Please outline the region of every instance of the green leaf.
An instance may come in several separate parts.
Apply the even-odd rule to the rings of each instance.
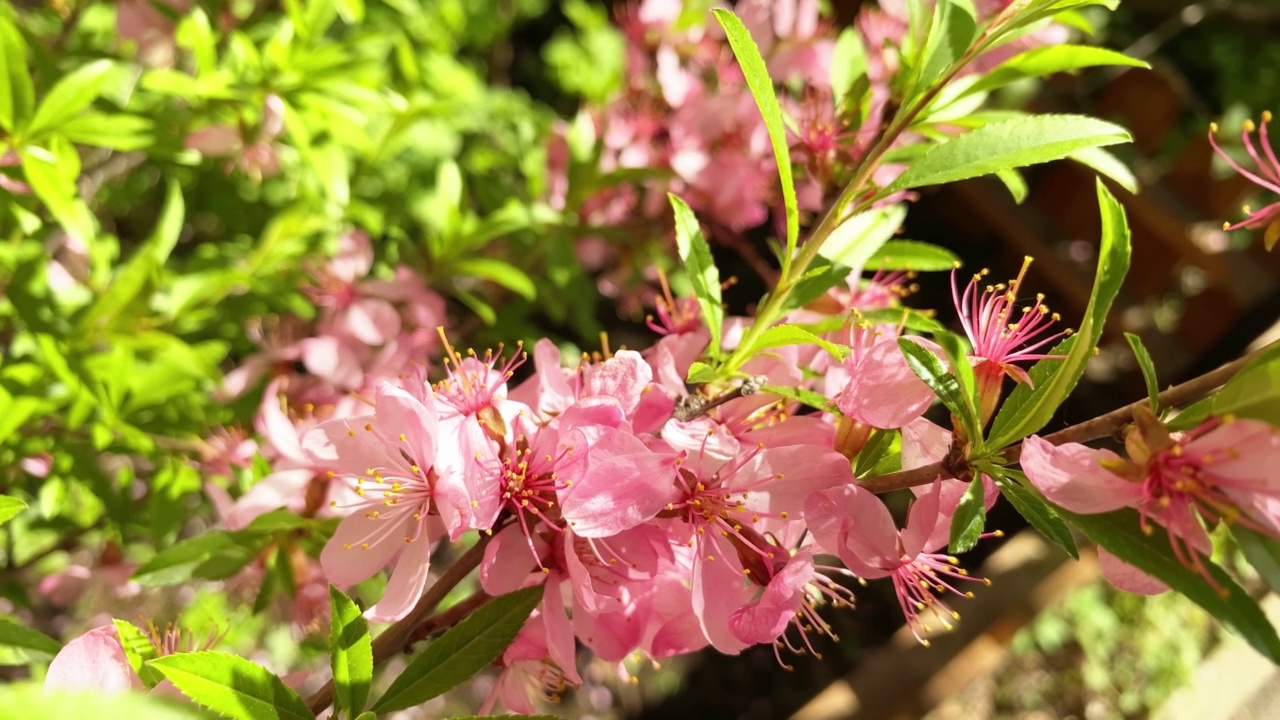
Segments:
[[[890,240],[882,245],[867,261],[864,269],[893,271],[900,270],[922,272],[945,271],[953,269],[959,261],[958,257],[948,249],[927,243],[910,240]]]
[[[1280,353],[1275,350],[1251,362],[1232,378],[1212,399],[1211,413],[1218,416],[1227,415],[1264,421],[1273,425],[1280,425]]]
[[[170,655],[153,660],[149,664],[158,670],[186,696],[200,705],[233,720],[302,720],[316,717],[300,697],[277,677],[266,669],[246,659],[223,653],[205,651]]]
[[[1126,332],[1125,337],[1141,370],[1148,393],[1151,410],[1155,413],[1159,413],[1159,403],[1158,399],[1159,389],[1156,371],[1153,360],[1139,336],[1133,333]]]
[[[34,102],[34,91],[30,72],[26,63],[26,44],[20,32],[7,16],[0,16],[0,81],[0,126],[12,133],[24,125],[31,114]]]
[[[0,525],[2,525],[16,516],[28,507],[26,502],[18,498],[0,495]]]
[[[751,356],[761,350],[776,347],[796,345],[815,345],[824,349],[839,361],[844,359],[849,354],[849,348],[827,341],[808,331],[793,325],[784,324],[771,327],[759,336],[751,351]]]
[[[1236,523],[1230,531],[1249,563],[1272,590],[1280,592],[1280,541],[1256,532]]]
[[[431,643],[413,659],[371,709],[380,714],[418,705],[466,681],[497,658],[512,641],[542,597],[544,588],[535,586],[497,597],[474,612],[456,626]]]
[[[956,507],[950,527],[949,552],[955,554],[966,552],[975,546],[985,526],[984,484],[980,478],[975,478],[969,485]]]
[[[1011,169],[1006,169],[994,173],[997,178],[1006,186],[1014,200],[1015,204],[1022,204],[1028,195],[1029,189],[1024,178],[1017,170]]]
[[[1043,428],[1083,374],[1086,365],[1101,337],[1106,318],[1128,270],[1130,258],[1130,234],[1123,208],[1099,180],[1097,188],[1102,219],[1102,234],[1094,286],[1082,321],[1071,341],[1070,349],[1053,374],[1045,380],[1036,382],[1036,389],[1013,393],[997,415],[989,436],[988,447],[1002,448]],[[1042,360],[1033,370],[1041,366]]]
[[[783,276],[786,277],[799,237],[798,207],[787,138],[781,110],[774,91],[774,86],[758,47],[739,18],[730,11],[722,8],[716,8],[711,11],[723,29],[763,118],[769,135],[779,173],[786,217],[786,249],[783,258]]]
[[[212,531],[183,541],[163,550],[136,570],[132,579],[145,586],[160,586],[177,584],[195,578],[215,580],[229,578],[254,559],[273,538],[269,533],[242,531]]]
[[[57,641],[38,631],[21,624],[13,618],[0,615],[0,665],[24,665],[35,662],[41,662],[49,660],[61,650],[61,646]]]
[[[977,385],[975,372],[968,356],[971,350],[967,340],[962,336],[946,331],[935,333],[935,339],[944,351],[961,392],[976,417],[980,417],[978,413],[979,401],[977,394]],[[971,439],[980,439],[975,434]]]
[[[898,430],[886,430],[877,428],[872,431],[865,444],[854,460],[854,475],[859,478],[867,476],[890,452],[899,435]]]
[[[1088,148],[1071,153],[1068,158],[1092,169],[1115,182],[1130,193],[1135,194],[1139,193],[1139,185],[1136,177],[1126,164],[1112,153],[1101,148]]]
[[[1074,45],[1052,45],[1032,49],[1015,56],[998,66],[967,90],[968,93],[987,92],[1029,78],[1040,77],[1062,72],[1074,72],[1084,68],[1102,66],[1121,66],[1150,68],[1150,64],[1115,51],[1099,47]]]
[[[537,289],[534,283],[525,272],[502,260],[482,257],[468,257],[457,260],[454,264],[454,269],[458,274],[478,277],[490,280],[516,293],[527,300],[536,299]]]
[[[1208,558],[1201,556],[1199,561],[1219,586],[1225,590],[1225,597],[1195,571],[1181,564],[1172,554],[1167,533],[1159,524],[1149,523],[1150,535],[1143,531],[1138,514],[1130,509],[1095,515],[1078,515],[1058,508],[1059,514],[1078,528],[1093,541],[1120,559],[1156,578],[1202,607],[1213,616],[1236,631],[1252,646],[1273,662],[1280,664],[1280,638],[1255,601],[1229,576]]]
[[[16,719],[48,718],[54,720],[88,718],[142,720],[201,720],[207,716],[197,708],[176,698],[157,697],[136,692],[107,693],[89,690],[75,691],[47,691],[40,682],[26,681],[7,685],[0,685],[0,716],[7,720]]]
[[[373,657],[371,640],[367,624],[358,607],[344,593],[330,585],[331,607],[330,650],[332,671],[335,690],[335,715],[340,708],[349,717],[354,717],[362,711],[367,700],[373,672]]]
[[[150,120],[136,115],[99,113],[90,111],[69,120],[60,127],[59,134],[75,143],[124,151],[140,150],[150,147],[154,140],[152,133],[153,126]]]
[[[70,143],[60,138],[54,138],[55,142],[48,153],[32,145],[20,150],[21,164],[25,178],[38,198],[42,201],[65,231],[82,242],[86,247],[91,247],[95,236],[95,219],[84,202],[79,196],[75,181],[80,169],[79,157]]]
[[[861,270],[901,227],[907,211],[904,203],[871,210],[851,216],[835,228],[819,249],[818,254],[833,263],[854,270]]]
[[[833,99],[837,108],[841,107],[857,80],[866,75],[868,66],[867,53],[859,32],[854,27],[847,27],[838,36],[832,53],[830,71],[830,82]]]
[[[975,10],[971,0],[938,0],[935,6],[930,29],[925,41],[918,66],[919,74],[913,85],[916,94],[926,91],[964,54],[974,40],[976,29]]]
[[[792,400],[809,407],[824,411],[832,411],[832,401],[823,394],[803,388],[796,388],[781,386],[763,386],[760,391],[769,393]]]
[[[881,192],[886,194],[910,188],[947,183],[1060,159],[1082,149],[1127,142],[1131,139],[1129,133],[1120,126],[1091,117],[1075,115],[1034,115],[1026,117],[988,124],[935,146],[913,163],[893,182]]]
[[[719,271],[714,262],[709,246],[702,233],[695,214],[681,198],[669,193],[668,197],[674,212],[677,247],[679,255],[702,312],[703,320],[710,333],[710,344],[707,351],[713,359],[719,357],[724,311],[722,301]]]
[[[981,439],[981,426],[975,409],[970,399],[966,397],[960,382],[956,377],[947,371],[938,357],[909,337],[900,337],[898,342],[908,365],[915,374],[923,380],[965,428],[968,437],[976,442]]]
[[[145,663],[158,657],[156,648],[144,632],[132,623],[118,619],[113,619],[117,634],[129,665],[139,676],[148,688],[154,688],[163,678],[159,671]]]
[[[691,364],[686,381],[692,384],[700,384],[710,382],[717,379],[718,375],[715,369],[709,365],[700,361],[696,361]]]
[[[365,14],[365,5],[364,0],[334,0],[334,5],[339,15],[346,24],[353,25],[359,24],[363,21]]]
[[[99,95],[113,66],[110,60],[103,59],[91,62],[79,67],[61,78],[50,90],[41,102],[25,132],[27,136],[34,138],[46,132],[57,128],[87,108]]]
[[[1003,468],[983,468],[993,479],[1005,499],[1034,527],[1047,538],[1064,549],[1072,558],[1079,559],[1078,550],[1070,530],[1053,508],[1042,499],[1034,490],[1030,489],[1030,483],[1020,471]]]

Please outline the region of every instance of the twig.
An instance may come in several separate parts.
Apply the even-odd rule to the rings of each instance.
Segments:
[[[420,628],[426,624],[438,629],[444,625],[434,623],[430,615],[444,598],[480,564],[491,535],[483,534],[478,542],[452,565],[424,594],[407,616],[394,624],[373,641],[373,658],[375,667],[380,666],[412,644],[420,636],[425,637]],[[308,698],[307,705],[317,715],[332,703],[335,689],[332,678],[325,685]],[[452,613],[452,609],[437,617],[443,617]],[[466,603],[474,600],[474,596],[462,602]]]
[[[1199,400],[1228,381],[1250,361],[1275,347],[1272,343],[1205,374],[1158,394],[1159,404],[1163,407],[1175,407]],[[1132,421],[1135,408],[1148,402],[1144,399],[1094,418],[1045,436],[1044,439],[1056,445],[1072,442],[1082,443],[1111,435],[1124,425]],[[858,482],[863,487],[877,494],[928,484],[937,478],[948,479],[955,476],[943,463],[939,462],[907,470],[863,479]],[[1007,462],[1015,462],[1020,455],[1021,447],[1021,443],[1008,447],[1001,453]]]

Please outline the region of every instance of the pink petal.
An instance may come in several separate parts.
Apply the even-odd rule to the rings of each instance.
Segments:
[[[640,402],[641,397],[653,377],[652,370],[639,353],[625,350],[617,352],[613,357],[601,364],[592,368],[585,376],[582,392],[582,397],[611,397],[617,400],[626,415],[631,416]]]
[[[345,343],[333,336],[307,338],[300,342],[302,362],[309,372],[343,389],[355,389],[361,385],[363,378],[363,372],[353,350],[349,343]]]
[[[925,551],[930,551],[937,548],[926,548],[925,543],[930,540],[939,523],[939,501],[942,485],[940,480],[935,479],[929,490],[918,497],[916,501],[909,510],[905,528],[901,534],[902,555],[913,558]]]
[[[638,439],[625,430],[613,430],[602,436],[591,451],[590,465],[581,480],[562,493],[561,500],[562,515],[575,533],[583,537],[608,537],[633,527],[654,517],[675,498],[674,481],[675,469],[672,455],[652,452]],[[602,457],[598,462],[597,453]]]
[[[549,656],[562,671],[570,684],[579,685],[583,682],[576,668],[576,653],[574,632],[569,620],[563,596],[564,583],[559,581],[549,581],[544,584],[544,591],[541,616],[545,624]]]
[[[844,485],[852,485],[855,481],[849,460],[835,451],[807,445],[794,445],[761,450],[726,481],[731,487],[743,489],[745,508],[750,511],[771,513],[794,512],[802,509],[807,498],[814,492]],[[759,479],[769,479],[759,484]]]
[[[1104,548],[1098,546],[1097,555],[1101,571],[1105,579],[1120,590],[1141,595],[1155,595],[1169,590],[1168,586],[1161,581],[1147,574],[1136,567],[1127,563],[1115,556]]]
[[[691,589],[693,612],[698,617],[703,632],[712,645],[721,653],[733,655],[742,651],[748,645],[734,635],[729,626],[729,621],[734,612],[746,602],[748,597],[743,585],[741,570],[736,563],[736,552],[727,541],[722,542],[716,534],[699,535],[698,554],[694,559]]]
[[[422,595],[427,583],[430,564],[431,539],[424,531],[407,544],[401,536],[392,536],[382,543],[391,546],[399,544],[403,550],[389,579],[383,596],[379,602],[365,611],[364,616],[373,622],[395,622],[409,613]]]
[[[934,400],[934,394],[908,366],[896,341],[887,340],[875,344],[855,365],[846,360],[852,377],[851,381],[836,399],[838,408],[846,415],[877,428],[899,428],[921,416]],[[916,338],[916,342],[933,350],[932,343]]]
[[[186,148],[197,150],[203,155],[214,156],[229,155],[238,149],[242,143],[240,133],[238,129],[225,125],[210,125],[192,132],[187,135],[184,143]]]
[[[343,321],[345,328],[357,339],[369,345],[382,345],[398,335],[401,327],[400,317],[394,307],[384,300],[373,298],[365,298],[354,301],[347,309]]]
[[[485,548],[484,556],[480,568],[480,577],[481,587],[488,593],[495,596],[515,591],[521,587],[529,577],[534,568],[534,557],[525,536],[517,524],[512,524],[504,528],[495,535]]]
[[[901,428],[901,457],[903,470],[912,469],[942,461],[951,447],[952,437],[950,432],[924,418],[917,418]]]
[[[89,631],[72,640],[60,650],[50,663],[45,680],[45,690],[95,691],[105,693],[113,693],[144,689],[143,683],[130,666],[120,642],[114,625],[104,625]]]
[[[814,574],[812,559],[806,555],[797,555],[777,574],[770,581],[758,600],[735,611],[728,622],[735,637],[748,644],[770,643],[779,637],[796,614],[805,598],[805,587]]]
[[[309,468],[279,470],[264,477],[234,503],[225,519],[226,526],[232,530],[242,529],[262,514],[284,507],[301,511],[305,504],[307,487],[316,474]]]
[[[1107,450],[1096,450],[1074,443],[1056,446],[1036,436],[1032,436],[1023,441],[1020,462],[1024,471],[1030,480],[1050,501],[1072,512],[1090,514],[1109,512],[1127,506],[1136,506],[1141,497],[1141,484],[1130,482],[1104,469],[1099,462],[1119,458],[1116,454]]]
[[[363,511],[358,511],[341,521],[333,536],[323,549],[320,556],[321,566],[327,579],[340,588],[348,587],[371,577],[385,566],[398,551],[406,548],[403,538],[408,528],[408,522],[402,521],[391,527],[387,526],[395,520],[367,517]],[[422,542],[415,542],[408,545],[427,544]]]
[[[867,578],[882,577],[888,569],[896,568],[901,562],[899,530],[888,510],[875,494],[855,486],[844,486],[813,494],[805,504],[805,520],[819,545],[827,552],[838,555],[853,572]]]
[[[275,379],[268,385],[258,415],[255,419],[255,427],[276,450],[286,459],[298,463],[305,463],[306,459],[301,447],[298,428],[288,419],[282,407],[280,388],[280,379]]]
[[[434,464],[436,453],[436,440],[438,433],[438,411],[433,396],[428,394],[422,402],[400,387],[384,381],[378,387],[375,403],[376,410],[374,424],[379,435],[388,446],[401,448],[424,470]]]
[[[382,441],[363,428],[371,427],[376,418],[373,414],[324,422],[307,432],[302,439],[302,449],[310,463],[319,468],[333,471],[337,474],[359,477],[366,475],[369,468],[401,467],[405,464],[402,458],[392,455]]]

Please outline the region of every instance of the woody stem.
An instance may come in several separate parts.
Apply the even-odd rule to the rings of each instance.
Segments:
[[[1158,395],[1159,405],[1163,407],[1181,406],[1201,399],[1224,384],[1252,360],[1274,349],[1280,341],[1276,341],[1196,378],[1170,388]],[[1109,436],[1128,423],[1132,422],[1135,408],[1149,402],[1144,399],[1046,436],[1042,439],[1057,445],[1085,442]],[[877,494],[928,484],[938,478],[949,479],[954,475],[940,462],[884,475],[865,478],[859,481],[860,486]],[[1006,462],[1011,463],[1018,461],[1021,450],[1021,442],[1003,450],[1001,454]]]

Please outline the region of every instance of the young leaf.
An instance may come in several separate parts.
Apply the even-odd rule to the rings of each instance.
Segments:
[[[988,124],[934,146],[881,192],[886,194],[910,188],[947,183],[1060,159],[1085,148],[1110,145],[1130,141],[1130,134],[1120,126],[1091,117],[1075,115],[1035,115],[1022,118]]]
[[[980,478],[974,478],[957,505],[953,515],[950,529],[949,552],[954,554],[966,552],[976,545],[985,525],[984,484]]]
[[[808,407],[823,411],[832,411],[831,400],[821,393],[803,388],[794,388],[782,386],[763,386],[760,391],[780,396],[797,402]]]
[[[784,276],[794,254],[799,235],[798,208],[787,137],[782,115],[765,63],[755,42],[739,18],[730,11],[722,8],[714,8],[712,13],[723,28],[749,88],[759,108],[769,135],[779,173],[786,218],[786,250],[783,258]]]
[[[99,95],[112,67],[112,61],[103,59],[91,62],[76,69],[61,78],[49,91],[40,104],[25,132],[28,137],[36,138],[43,133],[57,128],[88,107]]]
[[[1129,267],[1130,253],[1130,236],[1123,208],[1099,180],[1097,189],[1102,217],[1102,237],[1094,286],[1082,321],[1071,341],[1070,350],[1048,379],[1036,383],[1035,390],[1025,392],[1020,396],[1015,392],[997,415],[989,436],[988,447],[1000,448],[1034,433],[1044,426],[1084,373],[1085,366],[1101,336],[1104,323]]]
[[[1002,496],[1034,527],[1048,539],[1061,547],[1073,558],[1079,559],[1078,550],[1070,530],[1053,508],[1029,488],[1029,482],[1020,471],[1001,468],[984,468],[996,484]]]
[[[866,263],[864,269],[895,271],[900,270],[920,272],[947,271],[952,269],[959,260],[958,256],[945,248],[922,242],[910,240],[889,240],[873,253]]]
[[[862,449],[855,458],[854,475],[859,478],[867,476],[884,458],[892,449],[898,437],[898,430],[885,430],[877,428],[873,430]]]
[[[354,717],[362,711],[367,700],[373,672],[372,643],[366,622],[357,606],[344,593],[330,585],[331,605],[330,651],[333,680],[335,689],[335,713],[340,709],[345,712],[347,717]]]
[[[32,75],[26,64],[26,44],[17,28],[7,16],[0,14],[0,126],[11,133],[22,127],[30,116],[34,101],[34,91],[32,83]]]
[[[203,651],[175,654],[151,660],[150,664],[192,701],[222,716],[236,720],[310,720],[315,717],[301,697],[268,670],[246,659],[225,653]]]
[[[124,151],[140,150],[150,147],[154,140],[152,133],[153,126],[150,120],[135,115],[98,113],[90,111],[73,118],[64,123],[59,130],[60,135],[75,143]]]
[[[838,361],[842,361],[849,354],[849,348],[827,341],[808,331],[793,325],[784,324],[771,327],[759,336],[752,349],[751,354],[770,348],[794,345],[815,345],[824,349]]]
[[[831,94],[836,106],[840,108],[857,80],[866,75],[868,64],[867,53],[859,32],[854,27],[847,27],[838,36],[831,56],[830,73]]]
[[[30,145],[19,153],[24,176],[37,197],[46,205],[53,216],[68,234],[78,239],[88,247],[92,247],[95,234],[95,224],[94,217],[85,203],[79,196],[75,181],[79,173],[79,158],[73,146],[64,139],[54,137],[50,153]]]
[[[695,361],[690,366],[686,382],[693,384],[698,384],[710,382],[714,380],[718,377],[714,368],[707,364],[699,361]]]
[[[911,370],[925,382],[964,427],[967,432],[968,437],[976,441],[981,439],[981,429],[979,419],[970,397],[966,396],[960,383],[955,376],[948,372],[939,359],[931,352],[908,337],[898,338],[898,343]]]
[[[183,541],[163,550],[136,570],[132,579],[145,586],[160,586],[181,583],[193,577],[208,579],[223,579],[234,574],[255,558],[273,537],[267,533],[244,531],[213,531]]]
[[[61,645],[55,640],[34,629],[28,627],[9,617],[0,616],[0,666],[11,665],[23,665],[34,662],[41,662],[49,660],[61,650]]]
[[[1021,173],[1014,169],[1004,169],[993,174],[1007,187],[1015,203],[1021,205],[1025,200],[1029,193],[1029,189]]]
[[[874,209],[851,216],[834,229],[818,251],[819,256],[826,258],[832,263],[853,270],[861,270],[868,262],[901,227],[907,210],[903,203],[887,207]]]
[[[921,53],[921,59],[918,65],[919,74],[912,87],[918,92],[930,88],[956,60],[961,57],[973,41],[976,31],[975,9],[971,0],[938,0],[935,6],[930,29]]]
[[[1034,48],[1013,57],[1001,64],[968,89],[968,93],[987,92],[1027,78],[1040,77],[1062,72],[1074,72],[1084,68],[1102,66],[1123,66],[1149,68],[1149,64],[1115,51],[1098,47],[1063,44]]]
[[[6,496],[0,496],[0,525],[2,525],[16,516],[21,512],[28,507],[26,502],[17,498]]]
[[[153,688],[164,678],[156,669],[145,664],[157,657],[157,650],[148,637],[134,624],[124,620],[112,619],[129,665],[139,676],[148,688]]]
[[[1149,397],[1150,407],[1153,412],[1159,413],[1159,403],[1158,399],[1159,389],[1155,366],[1149,353],[1139,336],[1133,333],[1126,332],[1125,337],[1141,370]]]
[[[972,410],[975,416],[978,416],[978,409],[977,385],[975,372],[968,356],[971,349],[966,339],[959,335],[946,331],[935,334],[935,340],[943,349],[946,355],[954,376],[958,383],[963,397]]]
[[[721,331],[724,313],[722,304],[719,272],[711,255],[710,247],[703,236],[695,214],[683,200],[673,194],[667,194],[674,212],[677,246],[680,257],[693,288],[695,296],[702,311],[703,319],[710,333],[709,354],[714,358],[719,356]]]
[[[1229,576],[1207,557],[1199,557],[1200,562],[1225,592],[1221,593],[1196,572],[1183,565],[1171,553],[1168,536],[1163,528],[1153,523],[1149,524],[1150,534],[1144,533],[1137,513],[1130,509],[1095,515],[1078,515],[1058,508],[1060,515],[1078,528],[1093,541],[1120,559],[1151,575],[1199,605],[1220,621],[1231,627],[1256,649],[1274,662],[1280,663],[1280,638],[1255,601]]]
[[[542,587],[530,587],[495,598],[430,644],[411,661],[372,708],[375,713],[381,714],[418,705],[464,682],[499,656],[512,641],[542,597]]]

